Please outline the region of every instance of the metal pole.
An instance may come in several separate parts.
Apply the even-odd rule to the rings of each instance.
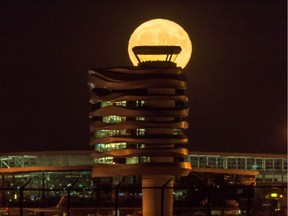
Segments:
[[[118,184],[115,189],[115,216],[118,216],[118,191],[120,186],[125,179],[125,175]]]
[[[254,181],[249,185],[247,190],[248,190],[247,205],[247,216],[251,215],[250,214],[250,206],[251,198],[250,200],[251,197],[249,196],[252,196],[252,191],[254,190],[254,186],[256,179],[254,179]]]
[[[247,204],[247,216],[251,215],[250,214],[250,186],[249,185],[247,189],[249,190],[248,191]]]
[[[23,216],[23,192],[28,183],[33,179],[30,179],[32,178],[28,179],[24,185],[20,188],[20,216]]]
[[[211,203],[210,205],[211,199],[211,194],[212,186],[210,185],[208,185],[208,189],[207,204],[207,216],[211,216],[211,209],[210,207]]]
[[[7,191],[3,190],[1,192],[2,199],[2,203],[1,203],[4,207],[6,204],[6,192]],[[1,187],[4,188],[5,188],[5,178],[4,174],[2,174],[2,178]]]
[[[42,200],[41,204],[42,204],[45,198],[45,171],[42,171],[42,197],[41,202]]]
[[[75,179],[73,183],[67,187],[67,216],[70,216],[70,203],[71,193],[70,193],[72,188],[73,188],[76,183],[78,180],[79,179]]]
[[[161,216],[164,216],[164,190],[167,185],[168,185],[171,180],[173,180],[173,178],[171,178],[162,186],[161,191]]]

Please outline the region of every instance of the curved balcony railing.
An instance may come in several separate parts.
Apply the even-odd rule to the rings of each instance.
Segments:
[[[184,93],[187,87],[186,79],[181,69],[174,67],[158,68],[134,68],[112,68],[89,70],[88,85],[91,91],[90,100],[92,107],[90,114],[91,123],[90,126],[91,138],[89,143],[95,150],[91,155],[94,159],[93,177],[108,176],[139,175],[185,175],[189,173],[191,169],[190,163],[184,160],[188,153],[187,147],[188,139],[182,132],[189,127],[185,119],[188,115],[189,110],[187,97]]]

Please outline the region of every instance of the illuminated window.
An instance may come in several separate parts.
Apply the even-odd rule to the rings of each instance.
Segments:
[[[145,121],[145,117],[136,117],[136,121]]]
[[[114,102],[113,105],[120,106],[124,106],[122,107],[127,106],[127,102],[125,101],[122,101],[118,102]]]
[[[145,135],[145,129],[137,129],[136,132],[137,135]]]
[[[97,144],[95,148],[95,150],[101,152],[105,152],[114,150],[125,149],[127,145],[125,144],[127,143],[122,142],[124,143],[117,143],[101,144]]]
[[[140,164],[141,163],[146,163],[150,162],[150,157],[139,157]]]
[[[126,117],[122,116],[110,115],[112,116],[104,116],[103,118],[103,122],[108,123],[119,123],[125,121],[126,121]]]
[[[144,101],[136,101],[136,106],[139,107],[144,107],[146,104],[146,102]]]
[[[262,170],[263,168],[263,159],[257,158],[247,158],[247,168],[253,170]]]
[[[182,129],[174,129],[173,131],[173,135],[183,135],[183,133]]]
[[[127,104],[127,102],[125,101],[113,102],[109,101],[105,101],[101,103],[101,107],[105,107],[114,105],[115,106],[126,106]]]
[[[256,158],[256,163],[257,169],[263,169],[263,160],[265,159],[260,158]]]
[[[122,135],[126,135],[126,131],[125,129],[123,130],[97,130],[94,135],[97,138],[102,137],[117,136]]]
[[[254,168],[255,164],[255,158],[247,158],[247,169],[255,169],[255,166]]]
[[[146,157],[142,156],[143,157],[130,157],[126,158],[126,164],[135,164],[142,163],[146,163],[150,162],[150,157]]]
[[[126,159],[126,164],[138,164],[138,157],[129,157],[127,158]]]
[[[104,144],[98,144],[95,146],[95,150],[100,152],[104,152],[105,146]]]
[[[104,157],[102,158],[94,159],[95,164],[96,163],[105,164],[113,164],[113,157]]]
[[[141,149],[145,148],[146,145],[144,144],[138,144],[138,148],[142,148]]]
[[[104,101],[102,102],[101,103],[101,107],[104,107],[111,106],[114,104],[110,101]]]

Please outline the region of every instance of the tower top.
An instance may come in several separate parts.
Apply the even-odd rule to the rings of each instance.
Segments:
[[[169,61],[166,61],[167,53],[171,51],[170,47],[180,47],[181,49],[177,58],[174,62],[177,66],[184,68],[188,63],[192,53],[192,43],[187,32],[178,24],[170,20],[157,18],[145,22],[138,26],[131,35],[128,44],[128,51],[129,57],[134,66],[137,66],[141,62],[142,67],[145,61],[145,67],[148,59],[144,61],[141,59],[140,61],[135,54],[134,47],[145,47],[143,48],[136,48],[136,51],[146,52],[141,54],[146,57],[148,56],[151,57],[151,52],[158,52],[163,53],[162,65],[171,64]],[[154,60],[155,59],[150,59],[155,66],[159,66],[155,63],[160,59]],[[168,55],[168,60],[170,56],[171,57],[170,61],[174,58],[174,52],[173,55]],[[180,48],[172,48],[172,53]],[[149,55],[145,53],[149,51]],[[159,46],[160,48],[155,48]],[[139,52],[138,56],[138,58],[140,54]],[[151,64],[149,62],[149,67]]]
[[[138,65],[147,67],[151,66],[155,67],[159,66],[163,67],[167,66],[172,67],[176,67],[176,65],[175,61],[178,55],[181,51],[182,50],[180,46],[136,46],[132,48],[132,50],[135,56],[138,61]]]

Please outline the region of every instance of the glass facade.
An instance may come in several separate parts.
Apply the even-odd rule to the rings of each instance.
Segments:
[[[287,182],[287,155],[268,154],[239,154],[237,155],[233,153],[230,155],[226,153],[214,153],[208,154],[203,152],[199,153],[194,153],[190,152],[187,159],[192,163],[192,168],[209,168],[230,169],[251,170],[255,170],[259,172],[259,174],[257,177],[257,182],[276,182],[278,183],[283,182],[283,183]]]
[[[287,182],[287,155],[262,155],[260,154],[230,155],[226,153],[211,153],[209,154],[205,153],[190,152],[186,159],[189,160],[193,168],[206,168],[229,169],[252,170],[256,170],[260,173],[257,177],[257,182]],[[0,155],[0,173],[5,173],[12,168],[28,168],[45,166],[44,167],[56,166],[63,167],[92,166],[94,161],[100,163],[113,164],[113,157],[105,157],[96,159],[90,156],[92,152],[86,151],[75,151],[71,152],[67,151],[68,152],[46,152],[24,153],[11,155],[4,154]],[[98,145],[98,151],[104,152],[110,148],[115,149],[122,149],[127,143],[112,143],[106,144]],[[123,162],[129,164],[142,163],[150,162],[150,157],[127,157]],[[141,148],[141,144],[139,144],[139,148]],[[18,174],[23,176],[26,174]],[[38,180],[41,177],[37,177]]]
[[[0,205],[19,208],[21,193],[21,187],[29,182],[25,188],[23,195],[24,203],[25,207],[50,206],[56,205],[61,196],[71,194],[71,206],[78,208],[92,206],[91,212],[98,208],[103,210],[103,207],[113,209],[115,205],[116,187],[123,178],[119,176],[113,177],[92,178],[92,174],[93,160],[98,160],[97,163],[104,163],[111,164],[115,162],[112,157],[93,158],[90,151],[76,152],[51,152],[25,153],[10,155],[4,154],[0,155],[0,162],[1,166],[0,171],[1,176],[0,181]],[[286,155],[256,155],[250,154],[241,155],[222,153],[209,153],[190,152],[187,157],[192,165],[192,172],[186,177],[176,177],[173,196],[174,198],[175,212],[185,209],[192,212],[186,208],[191,206],[203,209],[203,205],[206,201],[207,194],[210,195],[211,208],[227,207],[224,200],[237,197],[237,202],[243,201],[244,197],[251,196],[251,200],[257,198],[257,203],[265,203],[258,208],[264,208],[269,200],[264,197],[270,194],[267,192],[269,188],[277,189],[284,194],[287,189],[287,159]],[[127,176],[117,193],[119,204],[121,206],[137,208],[141,209],[142,192],[141,191],[141,176]],[[247,170],[255,170],[259,171],[254,192],[251,194],[247,192],[247,186],[243,186],[241,182],[254,182],[255,176],[251,175],[245,175],[229,174],[229,167],[234,170],[237,169],[243,170],[243,167],[247,167]],[[117,158],[120,163],[133,164],[149,162],[150,157],[128,157],[124,158]],[[223,169],[227,171],[226,174],[217,173],[193,172],[193,168],[208,168]],[[209,192],[206,184],[212,184]],[[80,213],[76,215],[86,215],[90,212]],[[36,167],[40,167],[42,171],[35,171]],[[73,189],[69,189],[73,184]],[[261,197],[265,198],[264,202]]]

